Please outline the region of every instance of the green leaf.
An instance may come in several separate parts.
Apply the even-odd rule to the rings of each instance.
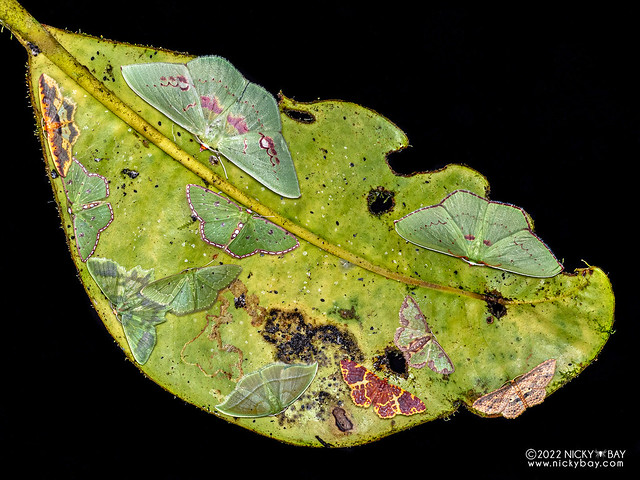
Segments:
[[[129,268],[154,269],[157,279],[213,262],[242,266],[242,275],[218,294],[219,301],[207,310],[178,317],[168,313],[165,322],[154,326],[157,336],[154,352],[139,369],[149,378],[181,398],[212,414],[248,371],[253,372],[275,362],[319,365],[317,374],[307,390],[277,418],[221,418],[258,433],[292,444],[347,446],[369,442],[452,413],[524,374],[552,357],[557,367],[545,391],[548,396],[572,379],[594,360],[611,334],[614,298],[607,276],[594,266],[544,280],[476,266],[409,244],[394,231],[394,221],[422,207],[436,204],[454,190],[464,189],[485,197],[489,183],[480,173],[459,165],[413,176],[398,176],[386,164],[386,156],[409,145],[405,134],[390,121],[365,107],[341,101],[297,102],[282,96],[280,103],[282,130],[298,174],[301,198],[283,199],[232,165],[227,165],[228,180],[210,171],[209,156],[187,132],[141,100],[127,86],[120,73],[120,66],[143,61],[185,63],[192,57],[158,49],[133,46],[52,29],[48,30],[88,71],[105,82],[108,91],[57,48],[39,28],[17,27],[11,31],[38,46],[40,53],[29,57],[29,80],[39,127],[42,114],[37,97],[38,77],[44,72],[58,83],[62,95],[77,104],[74,120],[80,132],[72,152],[90,172],[109,180],[114,220],[102,233],[93,258],[110,258]],[[255,255],[238,260],[202,240],[184,192],[189,183],[217,190],[299,238],[300,246],[284,255]],[[416,300],[436,339],[455,367],[455,372],[444,376],[427,368],[394,367],[387,359],[395,352],[394,337],[403,300],[409,294]],[[386,419],[352,402],[349,385],[341,379],[340,362],[348,357],[377,376],[422,400],[427,408],[420,413]],[[120,324],[107,299],[100,292],[77,253],[63,183],[48,155],[45,163],[79,275],[106,327],[130,358],[131,352]],[[383,211],[371,209],[382,198]]]

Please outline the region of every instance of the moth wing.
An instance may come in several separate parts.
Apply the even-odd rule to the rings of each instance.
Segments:
[[[158,279],[142,288],[140,292],[142,295],[148,299],[161,304],[168,305],[175,301],[177,297],[181,297],[185,294],[183,292],[189,289],[187,288],[188,280],[184,274],[178,273],[179,274],[171,275]]]
[[[123,303],[126,297],[123,280],[127,274],[126,269],[114,261],[106,258],[92,258],[87,261],[87,267],[90,274],[103,293],[112,305],[119,305]]]
[[[73,101],[67,98],[63,98],[56,82],[46,74],[42,74],[39,79],[39,91],[47,143],[56,169],[61,176],[65,177],[71,165],[73,156],[72,147],[80,133],[74,121],[76,105]]]
[[[317,372],[318,364],[316,363],[309,365],[297,364],[293,365],[281,364],[275,364],[263,370],[262,375],[266,383],[276,399],[279,406],[280,411],[285,409],[304,393],[311,383]]]
[[[266,386],[258,371],[244,376],[240,380],[233,391],[228,395],[223,403],[216,405],[216,409],[225,414],[237,417],[261,417],[279,413],[280,412],[274,412]]]
[[[297,238],[282,228],[263,218],[256,216],[252,216],[244,225],[238,233],[227,246],[227,251],[237,258],[243,258],[259,252],[262,253],[278,255],[286,253],[298,247],[299,243]]]
[[[398,327],[394,336],[394,341],[396,345],[401,351],[406,352],[412,351],[413,352],[417,351],[421,346],[429,335],[422,330],[418,330],[407,327]]]
[[[136,313],[140,316],[146,316],[148,321],[159,323],[164,320],[156,312],[160,310],[161,306],[147,300],[139,294],[140,290],[149,283],[153,281],[154,269],[144,270],[139,265],[128,271],[116,262],[106,258],[90,258],[87,262],[87,267],[91,276],[112,305],[119,311],[132,312]]]
[[[503,417],[510,419],[516,418],[525,411],[526,407],[519,395],[518,396],[514,389],[513,395],[508,398],[506,404],[505,404],[501,413]]]
[[[430,351],[424,348],[425,342],[419,342],[424,346],[419,348],[415,349],[407,349],[404,353],[405,358],[408,365],[413,368],[420,368],[424,367],[428,363]]]
[[[515,232],[507,237],[500,239],[484,250],[483,261],[488,265],[503,270],[527,276],[543,278],[555,276],[563,270],[563,266],[555,257],[549,248],[530,230],[526,229]]]
[[[77,251],[82,261],[85,262],[94,252],[97,247],[101,233],[110,225],[113,220],[113,211],[110,203],[99,203],[89,208],[83,209],[74,214],[73,221]]]
[[[196,89],[188,68],[185,64],[158,62],[154,63],[122,65],[122,74],[126,82],[133,91],[145,101],[176,123],[190,132],[199,136],[206,132],[206,124],[201,105],[201,100]]]
[[[169,306],[170,310],[177,315],[181,315],[207,309],[216,301],[219,291],[231,283],[237,276],[242,268],[235,265],[219,265],[217,266],[205,267],[189,271],[184,274],[186,281],[178,296],[173,300]]]
[[[156,344],[156,329],[155,324],[147,322],[136,316],[131,314],[123,314],[121,321],[126,339],[134,358],[138,364],[143,365],[147,362]]]
[[[276,99],[273,95],[261,86],[254,83],[248,83],[242,94],[241,98],[230,107],[227,113],[228,117],[235,118],[243,118],[242,126],[250,131],[281,132],[282,128],[281,124],[280,115]],[[229,129],[233,136],[242,133],[238,128]]]
[[[182,315],[209,308],[215,301],[219,291],[233,281],[242,269],[235,265],[220,265],[191,270],[162,278],[150,284],[142,289],[141,294],[150,299],[166,304],[171,312],[177,315]]]
[[[472,405],[473,408],[489,416],[496,416],[501,414],[514,396],[518,399],[517,394],[510,383],[501,387],[496,390],[478,398]]]
[[[80,163],[75,157],[63,182],[66,196],[75,211],[82,205],[86,205],[106,198],[109,194],[108,183],[105,177],[96,173],[89,173],[82,163]]]
[[[531,371],[518,378],[514,381],[528,407],[542,403],[546,396],[546,387],[551,381],[555,373],[555,369],[556,363],[555,359],[548,359],[532,369]]]
[[[471,243],[473,239],[481,234],[482,225],[484,221],[489,200],[486,199],[466,190],[456,190],[444,199],[441,204],[447,211],[460,230],[466,242]]]
[[[236,68],[227,60],[218,56],[202,56],[190,61],[186,64],[199,98],[205,123],[209,125],[215,125],[218,121],[224,122],[226,112],[241,99],[248,82]]]
[[[201,235],[204,241],[220,248],[225,248],[231,241],[236,231],[240,228],[239,224],[249,219],[250,215],[243,211],[243,209],[234,203],[218,194],[198,185],[191,184],[187,186],[187,196],[188,202],[193,213],[201,222],[200,229]]]
[[[216,265],[218,266],[205,267],[198,269],[193,272],[193,283],[191,287],[193,291],[194,302],[196,310],[201,310],[210,307],[216,300],[219,292],[236,279],[242,269],[236,265]]]
[[[218,150],[230,161],[269,189],[286,198],[298,198],[301,194],[296,171],[289,149],[280,131],[268,130],[253,130],[240,134],[223,138],[218,145]]]
[[[425,317],[416,301],[409,295],[407,295],[404,300],[399,311],[399,320],[401,325],[411,330],[422,333],[422,335],[431,333]]]
[[[453,364],[448,356],[442,347],[434,337],[432,337],[425,345],[422,350],[424,354],[426,365],[435,372],[441,374],[452,374],[455,370]]]
[[[439,204],[419,209],[395,221],[395,228],[397,233],[406,240],[419,246],[437,252],[458,257],[469,257],[468,245],[459,226],[446,208]]]
[[[215,407],[224,414],[240,417],[260,417],[279,414],[298,398],[309,386],[317,371],[317,363],[310,365],[290,365],[274,363],[243,377],[222,404]]]

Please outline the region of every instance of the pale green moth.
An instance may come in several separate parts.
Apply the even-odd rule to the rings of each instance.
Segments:
[[[534,234],[527,213],[519,207],[509,204],[488,200],[465,190],[457,190],[447,196],[438,204],[421,208],[395,221],[395,227],[398,234],[408,241],[421,247],[463,259],[472,265],[484,265],[501,270],[532,277],[551,277],[561,272],[563,267],[543,241]]]
[[[280,414],[301,396],[309,386],[316,375],[318,366],[317,362],[309,365],[301,364],[286,364],[277,362],[270,364],[241,378],[234,389],[227,397],[224,402],[214,407],[219,411],[224,414],[236,417],[261,417]]]
[[[242,258],[258,253],[277,255],[285,254],[298,247],[300,243],[296,237],[280,227],[248,210],[246,210],[220,195],[205,188],[194,184],[189,184],[186,189],[188,202],[193,213],[200,221],[200,231],[202,239],[206,242],[220,248],[233,257]]]
[[[216,56],[202,56],[185,64],[171,63],[158,63],[135,64],[122,66],[122,74],[129,87],[144,100],[179,125],[194,134],[203,147],[222,154],[234,164],[271,190],[285,197],[296,198],[301,195],[296,172],[290,152],[281,132],[281,122],[277,103],[274,97],[262,87],[245,79],[226,59]]]
[[[89,173],[81,163],[74,157],[66,176],[63,180],[63,184],[68,203],[68,212],[72,216],[77,250],[81,259],[84,263],[94,252],[97,246],[101,232],[109,226],[113,219],[113,211],[111,205],[103,199],[109,196],[108,182],[105,177],[95,173]]]
[[[151,354],[156,343],[156,325],[164,322],[167,309],[167,305],[149,299],[140,294],[141,289],[153,281],[154,273],[153,269],[143,270],[139,265],[128,271],[113,260],[102,258],[91,258],[87,263],[89,272],[111,304],[122,325],[127,342],[137,363],[145,364]]]
[[[242,269],[238,266],[229,264],[190,269],[177,274],[168,276],[155,281],[142,288],[141,294],[148,299],[167,305],[169,311],[174,314],[181,315],[207,309],[216,301],[218,292],[230,284],[239,274]]]
[[[450,359],[442,347],[437,341],[416,301],[409,295],[404,299],[399,312],[399,318],[401,326],[396,331],[394,338],[394,344],[402,351],[409,366],[415,368],[421,368],[427,366],[436,373],[445,374],[453,373],[455,369]]]

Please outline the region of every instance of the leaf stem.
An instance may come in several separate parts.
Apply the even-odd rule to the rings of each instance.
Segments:
[[[469,297],[486,301],[486,295],[462,290],[454,287],[436,284],[388,270],[342,248],[329,242],[299,225],[294,223],[252,198],[217,174],[175,144],[123,102],[57,41],[54,36],[15,0],[1,0],[0,5],[0,21],[9,28],[29,53],[34,45],[44,55],[73,80],[122,120],[178,162],[208,183],[260,215],[266,217],[295,235],[318,247],[353,264],[390,279],[411,285]]]

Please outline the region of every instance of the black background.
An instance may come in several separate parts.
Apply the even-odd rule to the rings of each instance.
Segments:
[[[572,477],[606,473],[584,469],[527,467],[525,450],[625,449],[624,467],[606,471],[609,476],[629,478],[640,462],[637,407],[638,333],[634,274],[637,270],[639,125],[635,67],[639,45],[630,11],[608,7],[551,7],[533,3],[509,7],[404,6],[402,1],[364,7],[307,3],[297,6],[197,2],[112,0],[108,2],[22,2],[40,22],[111,39],[181,51],[225,56],[251,80],[298,100],[343,99],[369,107],[389,118],[407,133],[412,147],[392,157],[403,169],[432,170],[450,163],[464,163],[485,175],[491,184],[491,198],[520,205],[534,218],[537,232],[571,271],[588,263],[602,268],[610,276],[616,295],[616,330],[599,356],[579,377],[517,420],[481,419],[463,408],[448,421],[438,420],[360,447],[328,450],[288,446],[229,424],[174,397],[140,374],[109,336],[87,299],[68,254],[44,168],[25,82],[26,52],[7,30],[0,36],[3,152],[5,274],[10,286],[3,296],[1,430],[3,470],[16,463],[31,478],[97,478],[109,474],[122,478],[214,478],[220,476],[291,478],[378,478],[471,476],[475,478]]]

